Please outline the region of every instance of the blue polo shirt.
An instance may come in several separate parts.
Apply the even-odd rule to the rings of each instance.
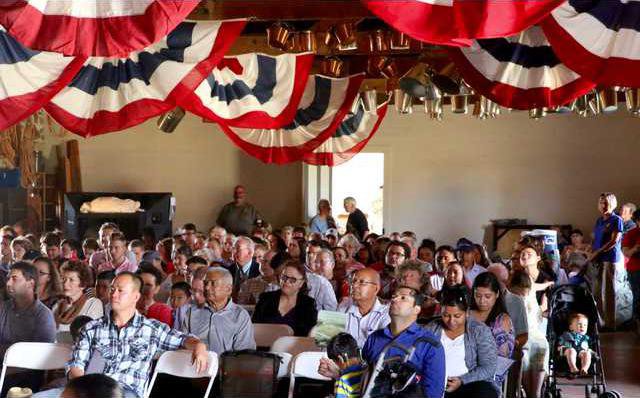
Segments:
[[[596,250],[603,246],[608,242],[609,242],[614,232],[624,232],[623,221],[621,217],[615,214],[613,214],[605,220],[601,217],[598,218],[594,227],[594,238],[592,246],[594,250]],[[610,262],[615,263],[623,260],[623,256],[620,239],[613,248],[600,254],[595,260],[599,262]]]
[[[420,338],[426,338],[428,342],[419,342],[410,362],[418,370],[422,387],[426,398],[439,398],[444,395],[445,385],[445,355],[444,350],[438,338],[431,332],[414,323],[410,327],[394,338],[388,326],[373,333],[367,338],[362,350],[363,358],[370,366],[374,366],[384,348],[394,339],[394,344],[401,345],[408,349],[413,346],[416,340]],[[386,352],[386,359],[399,356],[404,357],[405,352],[395,347]]]

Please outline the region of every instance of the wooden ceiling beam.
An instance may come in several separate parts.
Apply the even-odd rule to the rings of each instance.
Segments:
[[[373,18],[372,14],[357,0],[203,0],[200,5],[191,15],[190,19],[209,20],[219,20],[241,18],[249,18],[261,21],[284,20],[324,20],[347,19]]]

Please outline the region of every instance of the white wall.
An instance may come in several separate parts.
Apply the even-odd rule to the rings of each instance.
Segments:
[[[262,212],[265,219],[276,224],[298,222],[301,212],[301,165],[296,164],[284,166],[266,165],[246,155],[232,144],[213,124],[202,123],[201,119],[188,115],[172,135],[161,132],[155,127],[155,119],[128,130],[80,140],[81,167],[84,191],[147,192],[173,192],[176,198],[177,207],[174,229],[186,222],[195,222],[200,229],[205,230],[213,224],[220,208],[232,199],[233,186],[240,183],[246,185],[250,201]]]
[[[525,112],[505,113],[495,120],[480,121],[472,117],[447,114],[444,122],[430,121],[420,112],[407,116],[390,111],[379,132],[369,145],[368,151],[382,150],[387,154],[385,189],[386,231],[413,229],[421,237],[435,237],[439,243],[454,243],[457,238],[466,236],[476,241],[488,240],[490,232],[485,229],[492,218],[526,218],[531,223],[570,223],[589,231],[597,215],[596,203],[598,194],[606,189],[615,192],[620,200],[640,202],[640,181],[635,161],[640,147],[640,121],[621,111],[613,116],[603,116],[593,119],[582,119],[572,115],[551,116],[539,121],[530,120]]]
[[[533,223],[571,223],[589,231],[596,214],[596,198],[601,191],[610,190],[617,194],[621,202],[628,200],[640,202],[640,181],[635,159],[640,147],[640,120],[632,118],[625,112],[593,119],[581,119],[576,116],[551,116],[539,121],[529,120],[525,112],[507,113],[494,120],[480,121],[472,117],[447,114],[444,122],[432,122],[417,109],[414,115],[402,116],[391,110],[367,151],[385,151],[385,226],[387,231],[411,229],[421,237],[432,236],[442,243],[452,243],[462,235],[478,241],[484,239],[490,218],[526,218]],[[241,152],[212,124],[205,124],[193,116],[187,116],[174,134],[161,133],[156,129],[154,120],[130,130],[79,141],[84,190],[89,191],[172,191],[178,204],[176,225],[192,220],[204,229],[212,223],[220,207],[230,199],[232,187],[237,183],[247,184],[251,201],[263,212],[266,219],[277,225],[300,223],[302,213],[302,168],[300,164],[283,166],[265,165]]]

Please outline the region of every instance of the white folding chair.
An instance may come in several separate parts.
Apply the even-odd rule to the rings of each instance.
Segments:
[[[316,345],[314,338],[308,337],[284,336],[277,339],[271,346],[270,351],[275,352],[285,352],[290,354],[294,356],[302,352],[311,351],[321,351],[322,349]]]
[[[284,352],[278,352],[270,351],[270,352],[279,356],[281,360],[281,362],[278,371],[278,376],[277,376],[279,379],[288,376],[290,372],[290,367],[291,361],[293,357],[290,353]]]
[[[20,342],[12,345],[7,349],[4,357],[2,371],[0,377],[0,389],[1,391],[5,380],[6,372],[8,367],[16,367],[34,370],[45,370],[64,369],[67,362],[71,359],[72,351],[71,346],[64,344],[49,343],[29,342]]]
[[[290,377],[290,382],[288,394],[288,398],[293,398],[296,377],[303,377],[316,380],[329,381],[330,379],[323,376],[318,373],[318,369],[321,358],[326,358],[327,356],[325,352],[302,352],[294,357],[292,363]]]
[[[172,351],[164,352],[160,357],[155,368],[153,375],[146,389],[144,397],[148,398],[151,392],[158,374],[163,373],[185,378],[196,378],[209,377],[210,379],[205,393],[204,398],[208,398],[215,378],[218,370],[218,357],[216,353],[212,352],[208,352],[208,367],[205,373],[197,373],[195,368],[192,364],[192,352],[185,350]]]
[[[253,323],[254,330],[254,334],[257,347],[271,347],[276,340],[281,337],[286,336],[293,336],[293,331],[291,327],[287,325],[283,324],[271,324]]]

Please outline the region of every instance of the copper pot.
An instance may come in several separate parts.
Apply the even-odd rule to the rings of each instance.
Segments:
[[[296,32],[296,44],[295,49],[300,52],[317,52],[317,42],[316,38],[315,33],[309,30],[304,31]]]
[[[394,30],[390,32],[390,48],[395,50],[410,49],[410,41],[409,37],[402,32]]]
[[[379,29],[369,34],[369,38],[370,50],[372,52],[384,52],[389,50],[389,44],[384,30]]]
[[[372,77],[380,75],[382,71],[390,61],[387,57],[377,56],[373,56],[368,59],[367,67],[367,71],[368,75],[372,76]]]
[[[267,37],[268,43],[270,47],[283,50],[286,46],[287,42],[292,34],[292,31],[286,24],[276,23],[267,28]]]
[[[391,59],[381,68],[380,72],[384,77],[388,78],[392,78],[398,76],[399,73],[397,65],[395,61],[396,60]]]
[[[320,68],[321,74],[333,77],[340,77],[344,70],[344,61],[336,57],[327,57],[322,60],[320,64]]]
[[[334,26],[334,33],[338,43],[342,46],[350,46],[356,42],[355,25],[353,22],[343,22]]]

